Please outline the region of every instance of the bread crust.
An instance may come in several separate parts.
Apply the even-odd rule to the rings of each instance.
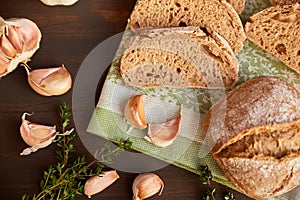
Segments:
[[[203,127],[207,142],[215,159],[227,178],[237,189],[250,197],[255,199],[266,198],[282,194],[292,189],[300,184],[300,93],[294,88],[286,82],[276,77],[259,77],[246,82],[230,92],[209,110],[204,120]]]

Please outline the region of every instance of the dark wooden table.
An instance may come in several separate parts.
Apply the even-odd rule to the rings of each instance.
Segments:
[[[39,68],[59,66],[63,63],[67,66],[74,79],[81,64],[89,52],[97,45],[107,38],[124,30],[130,13],[136,0],[82,0],[70,7],[47,7],[38,0],[3,0],[0,6],[0,15],[5,19],[16,17],[28,18],[36,22],[43,35],[40,48],[29,63],[33,69]],[[18,154],[27,146],[20,137],[19,129],[21,122],[21,116],[23,112],[35,112],[29,120],[45,124],[59,124],[59,119],[57,113],[59,105],[63,102],[72,103],[72,91],[57,97],[44,97],[33,92],[27,83],[25,70],[19,66],[15,71],[0,80],[0,125],[1,129],[0,138],[0,200],[19,199],[25,192],[30,194],[39,192],[39,182],[44,172],[50,164],[55,164],[55,144],[26,157],[22,157]],[[201,184],[198,176],[182,169],[170,165],[155,172],[165,181],[165,189],[160,198],[156,195],[150,199],[174,199],[191,200],[202,199],[205,186]],[[132,195],[131,186],[136,174],[131,173],[119,172],[121,178],[112,186],[97,195],[93,196],[94,199],[131,199]],[[248,199],[248,198],[219,184],[213,183],[217,190],[217,199],[221,199],[226,191],[232,191],[237,199]],[[76,155],[84,155],[91,161],[92,157],[81,142],[77,141],[75,145],[78,150]],[[87,199],[87,196],[79,196],[75,199]]]

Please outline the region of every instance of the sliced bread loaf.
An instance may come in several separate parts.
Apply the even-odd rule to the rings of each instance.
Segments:
[[[285,64],[299,73],[300,73],[300,34],[300,3],[281,6],[276,6],[268,8],[250,17],[251,21],[246,23],[245,27],[245,31],[248,38],[249,39],[267,51],[274,55]]]
[[[200,27],[211,28],[214,30],[227,40],[229,44],[235,53],[239,51],[242,47],[245,39],[245,35],[241,21],[238,15],[231,5],[226,0],[197,0],[199,1],[191,0],[139,0],[137,3],[132,12],[129,20],[132,29],[148,27],[169,27],[196,26]]]
[[[282,5],[291,4],[299,2],[299,0],[270,0],[270,3],[273,5]]]
[[[138,29],[128,42],[128,46],[121,58],[120,67],[120,71],[125,83],[131,86],[142,87],[174,87],[181,88],[185,87],[208,88],[229,88],[236,83],[238,74],[238,63],[231,49],[225,40],[220,36],[212,31],[209,34],[206,29],[206,33],[197,27],[178,27],[174,28]]]
[[[239,86],[230,92],[209,110],[204,120],[203,127],[207,142],[215,159],[228,179],[238,190],[255,199],[263,199],[282,194],[294,188],[300,184],[300,93],[294,88],[286,82],[276,77],[260,77],[251,80]]]

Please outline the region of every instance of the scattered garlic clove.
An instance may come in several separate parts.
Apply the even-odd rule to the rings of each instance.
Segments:
[[[32,152],[36,152],[39,149],[44,148],[50,145],[57,135],[68,135],[72,133],[74,129],[72,129],[61,134],[58,133],[55,126],[48,126],[30,122],[30,121],[26,120],[26,116],[28,115],[32,115],[33,114],[23,113],[22,118],[22,123],[20,127],[20,133],[22,138],[26,144],[30,146],[30,147],[23,150],[20,154],[21,155],[28,155],[32,153]]]
[[[60,95],[65,93],[71,88],[72,84],[72,79],[70,74],[67,70],[63,64],[62,66],[53,68],[38,69],[30,71],[26,66],[26,70],[28,75],[28,82],[32,89],[38,93],[44,96],[49,96]]]
[[[42,36],[40,31],[38,27],[35,23],[28,19],[22,18],[16,18],[5,20],[0,17],[0,74],[0,78],[6,75],[11,72],[17,67],[19,63],[27,62],[37,50],[39,48],[39,44]]]
[[[116,171],[117,170],[112,170],[104,172],[104,174],[98,175],[93,176],[86,181],[84,188],[84,194],[88,196],[88,198],[91,198],[91,196],[98,193],[102,191],[115,182],[119,177],[119,176]]]
[[[35,145],[46,141],[57,134],[56,127],[54,126],[49,126],[33,123],[25,119],[27,115],[31,115],[32,114],[24,113],[22,116],[22,123],[20,128],[20,132],[23,139],[26,144],[30,146],[34,146]]]
[[[159,193],[159,197],[160,196],[164,188],[164,184],[162,180],[161,180],[159,176],[153,173],[141,173],[143,174],[139,174],[135,179],[132,186],[133,194],[133,200],[142,200],[152,196],[157,193]]]
[[[159,147],[165,147],[171,145],[177,136],[178,135],[181,119],[181,114],[179,117],[172,119],[164,123],[158,124],[151,124],[150,122],[148,129],[148,136],[146,136],[143,138],[150,142]]]
[[[147,126],[146,120],[145,118],[144,105],[143,101],[144,95],[137,95],[130,98],[125,107],[125,118],[130,124],[139,129],[145,129]]]
[[[69,6],[74,4],[79,0],[42,0],[40,1],[49,6],[53,6],[60,5]]]

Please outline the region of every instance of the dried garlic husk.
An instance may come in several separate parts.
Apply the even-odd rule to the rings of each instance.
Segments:
[[[159,124],[150,123],[148,129],[148,136],[146,136],[143,138],[150,142],[159,147],[165,147],[171,145],[177,136],[178,135],[181,119],[181,114],[180,116],[163,123]]]
[[[144,95],[136,95],[132,97],[131,97],[127,103],[125,107],[125,118],[130,124],[139,129],[143,129],[147,128],[147,124],[146,122],[144,109],[144,105],[143,101]]]
[[[69,6],[74,4],[79,0],[42,0],[40,1],[49,6],[54,6],[58,5]]]
[[[36,69],[31,71],[26,67],[28,78],[28,82],[32,89],[38,93],[44,96],[51,96],[60,95],[65,93],[71,88],[72,84],[72,78],[70,74],[67,70],[63,64],[62,66],[53,68]]]
[[[35,23],[28,19],[22,18],[14,18],[5,20],[0,17],[0,78],[6,75],[11,72],[17,67],[19,63],[23,62],[27,62],[33,55],[39,47],[39,44],[42,36],[40,31],[38,27]]]
[[[164,188],[164,184],[162,180],[161,180],[159,176],[153,173],[141,173],[143,174],[139,174],[135,179],[132,186],[133,194],[133,200],[142,200],[152,196],[157,193],[161,194]]]
[[[111,171],[107,171],[100,175],[97,175],[93,176],[86,181],[84,188],[84,194],[88,196],[88,198],[91,198],[91,196],[98,193],[102,191],[115,182],[119,177],[119,176],[116,171],[117,170],[109,170]]]
[[[56,127],[54,126],[48,126],[35,123],[33,123],[25,119],[27,115],[31,115],[33,114],[24,113],[22,116],[22,123],[20,127],[20,133],[22,138],[26,144],[30,146],[30,148],[25,148],[21,154],[22,155],[28,155],[33,152],[37,151],[38,149],[46,147],[51,144],[53,139],[58,135],[66,135],[70,134],[73,130],[73,129],[62,134],[60,134],[56,131]]]

